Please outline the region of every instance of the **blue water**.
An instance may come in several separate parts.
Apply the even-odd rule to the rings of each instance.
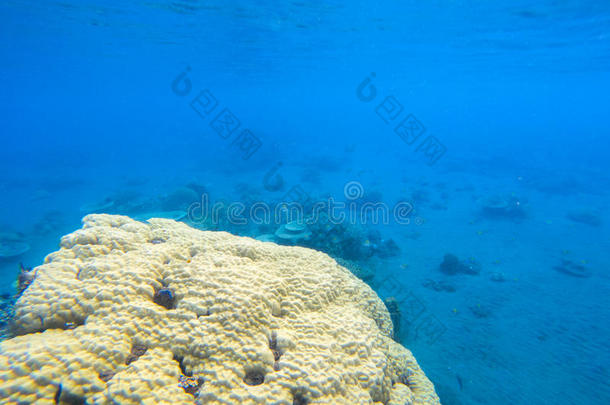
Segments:
[[[135,216],[152,211],[185,210],[204,193],[212,202],[273,204],[300,195],[311,201],[338,201],[361,209],[366,202],[388,206],[389,220],[348,223],[358,248],[337,248],[348,234],[316,234],[303,243],[375,271],[367,280],[383,299],[393,295],[401,305],[400,341],[412,350],[445,404],[610,404],[610,294],[609,191],[610,3],[591,1],[496,1],[370,2],[308,1],[275,2],[167,1],[6,1],[0,3],[0,86],[2,90],[0,168],[0,230],[31,246],[27,253],[0,259],[0,293],[12,294],[19,263],[34,267],[58,247],[59,237],[80,227],[81,216],[93,211]],[[193,221],[191,211],[185,221],[203,229],[216,229],[253,237],[274,233],[282,222]],[[448,274],[439,267],[448,253],[479,274]],[[400,203],[409,208],[408,221],[397,221],[393,209]],[[217,126],[221,114],[231,114],[232,124]]]

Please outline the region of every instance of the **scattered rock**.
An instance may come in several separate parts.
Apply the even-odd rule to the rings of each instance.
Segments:
[[[412,190],[410,202],[412,200],[415,205],[420,206],[424,205],[430,202],[432,200],[431,199],[429,191],[423,188]]]
[[[567,213],[566,216],[569,220],[579,223],[588,225],[596,227],[601,226],[602,222],[601,214],[597,211],[585,209],[579,210],[574,210]]]
[[[0,258],[8,258],[20,256],[30,250],[30,246],[26,242],[20,241],[0,241]]]
[[[469,307],[470,310],[476,318],[486,318],[490,316],[491,314],[491,310],[490,310],[486,307],[479,305],[481,304],[477,304]]]
[[[587,267],[582,264],[576,263],[568,259],[561,259],[560,264],[553,267],[556,270],[560,272],[574,277],[583,278],[587,278],[591,276],[591,272]]]
[[[512,194],[510,195],[493,195],[486,198],[481,201],[481,211],[484,216],[491,218],[515,219],[516,220],[523,219],[526,215],[524,208],[524,201]]]
[[[162,210],[167,211],[173,211],[178,210],[183,211],[187,211],[190,205],[196,202],[200,202],[201,196],[197,194],[197,192],[191,188],[187,187],[180,187],[169,194],[161,198],[161,206]]]
[[[406,233],[405,234],[404,236],[408,239],[415,240],[419,240],[420,236],[421,238],[422,233],[418,231],[410,231]]]
[[[430,205],[430,208],[436,210],[440,210],[444,211],[448,209],[448,208],[447,204],[438,202],[435,202]]]
[[[440,264],[439,269],[444,273],[450,275],[461,274],[465,274],[476,275],[480,273],[481,267],[474,259],[470,259],[466,262],[460,261],[456,255],[450,254],[446,254],[442,263]]]
[[[431,279],[427,279],[422,282],[422,286],[429,289],[439,292],[445,291],[446,292],[455,292],[456,290],[455,286],[447,282],[443,281],[436,281]]]
[[[393,239],[384,239],[379,231],[375,230],[367,233],[367,238],[362,244],[364,248],[368,250],[371,256],[377,256],[381,258],[388,258],[396,256],[400,253],[400,248]]]
[[[280,173],[278,173],[280,167],[283,165],[282,162],[280,162],[271,168],[265,175],[263,179],[263,185],[264,189],[271,192],[275,192],[283,190],[285,183],[283,178]]]
[[[398,245],[394,241],[393,239],[388,239],[386,240],[382,239],[379,244],[377,249],[374,252],[378,257],[383,258],[388,258],[396,256],[400,253],[400,249]]]
[[[115,202],[112,198],[108,197],[101,201],[90,203],[85,204],[80,207],[80,211],[85,214],[96,213],[103,213],[110,212],[115,206]]]
[[[0,232],[0,259],[17,257],[25,253],[30,250],[30,245],[26,243],[25,238],[21,233],[11,232]]]
[[[193,181],[186,184],[186,187],[192,190],[199,196],[203,196],[204,194],[208,194],[208,192],[205,186],[195,181]]]
[[[34,232],[38,235],[44,235],[53,234],[63,227],[65,222],[65,218],[63,218],[63,213],[58,210],[50,210],[45,213],[36,223],[34,226]]]

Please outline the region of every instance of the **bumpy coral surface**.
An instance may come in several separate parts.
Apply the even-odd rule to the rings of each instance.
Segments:
[[[60,250],[49,255],[37,269],[35,278],[15,306],[14,337],[0,343],[0,397],[3,404],[268,404],[374,404],[378,405],[439,404],[435,391],[409,351],[393,341],[389,314],[379,297],[366,285],[322,252],[296,247],[285,247],[219,232],[202,232],[172,220],[153,219],[144,224],[124,216],[88,215],[81,229],[62,238]]]

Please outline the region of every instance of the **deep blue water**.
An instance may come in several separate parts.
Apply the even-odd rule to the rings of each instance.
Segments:
[[[26,254],[0,259],[0,292],[13,293],[19,262],[35,267],[58,246],[59,237],[80,227],[80,218],[91,210],[135,216],[146,212],[188,209],[188,193],[245,205],[278,203],[299,193],[312,201],[342,201],[361,208],[366,203],[409,206],[409,223],[398,223],[392,214],[386,224],[357,221],[341,234],[316,234],[306,244],[374,270],[374,278],[367,280],[383,298],[394,295],[402,305],[401,343],[411,349],[446,404],[610,404],[610,248],[608,206],[610,199],[610,108],[610,3],[590,1],[518,1],[348,2],[294,1],[232,2],[184,0],[119,2],[115,1],[5,1],[0,4],[0,86],[2,90],[0,168],[0,229],[30,246]],[[255,237],[274,233],[282,222],[238,224],[225,220],[205,225],[186,217],[192,225]],[[448,252],[479,274],[445,274],[439,266]],[[228,114],[240,125],[215,126],[218,114]],[[358,249],[337,249],[349,235],[357,235]],[[355,187],[356,199],[346,193],[348,185]]]

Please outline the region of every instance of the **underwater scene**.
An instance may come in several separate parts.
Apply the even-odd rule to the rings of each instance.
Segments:
[[[610,2],[588,0],[492,1],[457,0],[364,2],[360,1],[73,0],[54,1],[7,0],[0,2],[0,122],[0,404],[275,404],[471,405],[482,404],[610,404],[610,160]]]

